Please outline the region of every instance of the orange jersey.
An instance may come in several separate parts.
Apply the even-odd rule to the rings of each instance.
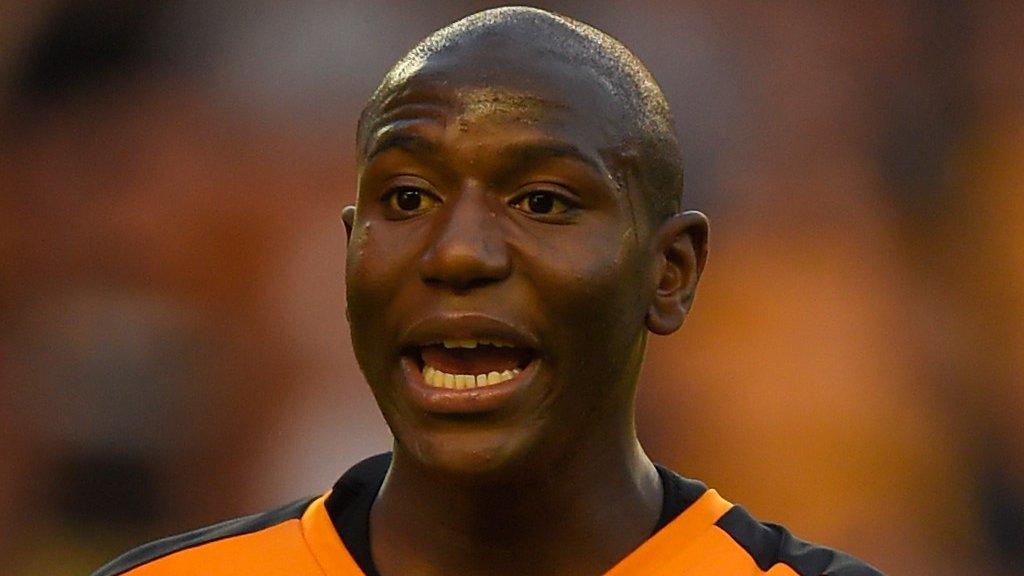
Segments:
[[[299,501],[278,509],[150,543],[127,553],[96,572],[93,576],[220,576],[224,575],[271,576],[366,576],[355,556],[368,557],[368,550],[353,554],[342,539],[330,514],[330,492],[319,497]],[[757,522],[742,509],[721,498],[714,490],[705,489],[684,509],[608,572],[605,576],[881,576],[878,571],[845,554],[797,540],[781,527]],[[382,479],[388,462],[377,457],[374,466]],[[359,483],[376,493],[379,482]],[[687,491],[701,484],[684,480]],[[659,470],[665,483],[664,469]]]

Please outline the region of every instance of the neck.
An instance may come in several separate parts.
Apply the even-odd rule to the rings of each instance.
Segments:
[[[539,471],[516,471],[515,481],[498,483],[486,480],[460,479],[457,483],[424,469],[397,444],[392,465],[371,512],[371,544],[376,566],[386,576],[397,574],[419,575],[438,574],[598,574],[606,571],[650,536],[661,512],[662,488],[656,470],[631,431],[619,445],[597,442]]]

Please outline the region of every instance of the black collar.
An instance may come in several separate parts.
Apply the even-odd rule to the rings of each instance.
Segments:
[[[337,482],[325,503],[325,507],[334,526],[345,546],[366,576],[379,576],[370,553],[369,530],[370,510],[382,484],[391,462],[391,453],[384,453],[363,460],[348,470]],[[697,481],[683,478],[674,472],[656,464],[657,470],[663,486],[663,499],[661,512],[655,533],[674,519],[706,492],[707,486]]]

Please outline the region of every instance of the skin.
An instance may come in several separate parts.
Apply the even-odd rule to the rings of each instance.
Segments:
[[[343,211],[349,238],[347,266],[348,312],[355,354],[395,438],[393,463],[370,514],[371,548],[376,565],[383,575],[473,574],[601,574],[650,537],[661,511],[662,492],[657,473],[635,437],[633,398],[648,331],[667,335],[680,327],[690,306],[706,256],[707,221],[700,212],[684,212],[664,219],[651,216],[647,195],[634,178],[616,179],[613,174],[629,174],[622,109],[590,71],[535,52],[529,37],[495,35],[432,56],[375,114],[361,161],[357,205]],[[537,349],[532,371],[511,397],[491,410],[431,410],[416,402],[403,363],[410,333],[437,318],[436,326],[472,326],[481,316],[512,328]],[[419,207],[407,211],[397,203],[397,193],[420,195]]]

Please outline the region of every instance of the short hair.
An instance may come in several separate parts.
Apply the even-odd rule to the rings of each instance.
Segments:
[[[434,55],[458,49],[495,32],[529,35],[549,52],[596,73],[600,82],[625,113],[627,137],[621,148],[630,157],[651,209],[651,216],[660,220],[680,211],[683,183],[682,159],[670,108],[659,86],[642,62],[616,39],[591,26],[561,15],[530,7],[502,7],[478,12],[438,30],[419,43],[394,65],[378,86],[362,111],[357,128],[358,157],[364,158],[371,122],[389,97],[415,75],[421,64]],[[622,175],[615,175],[619,185],[624,187],[627,183]]]

